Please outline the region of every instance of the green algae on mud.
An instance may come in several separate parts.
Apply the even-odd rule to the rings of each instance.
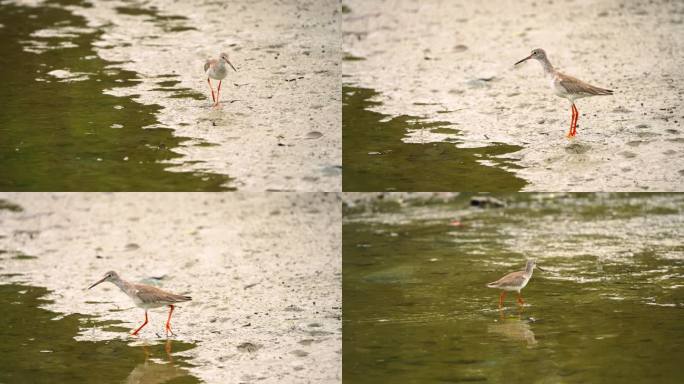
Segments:
[[[0,210],[7,210],[13,212],[21,212],[24,210],[23,209],[20,205],[16,204],[4,199],[0,199]]]
[[[180,15],[162,15],[156,6],[152,6],[149,8],[142,8],[140,5],[135,7],[116,7],[115,10],[121,14],[133,16],[141,16],[148,17],[155,22],[166,32],[179,32],[191,30],[197,30],[196,28],[182,24],[189,19],[188,18]]]
[[[343,285],[344,307],[343,332],[343,375],[346,381],[356,383],[510,382],[589,383],[642,382],[682,383],[681,358],[684,354],[684,324],[680,317],[684,302],[684,251],[679,240],[683,236],[684,198],[681,194],[517,194],[494,194],[508,207],[485,209],[469,206],[471,194],[462,194],[446,202],[403,200],[400,205],[385,198],[343,209]],[[515,302],[515,294],[508,296],[503,313],[497,310],[499,292],[484,286],[509,271],[523,268],[525,258],[535,258],[546,272],[537,271],[522,294],[528,305],[520,312]]]
[[[437,122],[426,123],[415,117],[401,116],[389,119],[386,115],[371,111],[367,108],[377,104],[370,100],[378,93],[370,89],[345,86],[343,90],[343,191],[350,191],[517,191],[523,188],[526,182],[500,167],[515,168],[516,164],[495,157],[517,151],[520,147],[502,144],[497,144],[482,148],[458,148],[454,143],[444,142],[421,144],[401,142],[408,129],[444,129],[446,124]],[[486,166],[477,162],[484,160],[492,162],[497,166]]]
[[[173,165],[164,162],[181,157],[172,149],[181,145],[188,138],[176,137],[169,128],[149,128],[160,125],[154,116],[160,107],[139,104],[130,97],[116,97],[103,93],[109,89],[130,86],[139,82],[134,72],[107,67],[113,64],[98,58],[93,46],[103,32],[87,29],[85,20],[61,8],[62,2],[52,1],[40,7],[23,7],[8,3],[0,3],[0,47],[3,53],[0,57],[1,73],[0,102],[3,106],[0,115],[0,187],[4,190],[29,191],[212,191],[225,190],[230,180],[227,176],[207,173],[171,172],[165,169]]]
[[[111,322],[97,322],[87,316],[76,314],[63,315],[41,308],[52,302],[44,298],[49,292],[46,288],[17,284],[0,284],[0,308],[3,313],[0,334],[0,383],[75,383],[96,382],[101,383],[146,382],[152,378],[159,380],[154,382],[199,383],[199,379],[189,374],[187,358],[173,356],[172,353],[194,348],[194,344],[172,341],[167,344],[144,346],[129,346],[124,340],[94,341],[76,341],[75,337],[84,325],[102,327],[111,331],[124,330]]]
[[[37,259],[37,256],[25,255],[27,254],[21,253],[17,253],[12,256],[12,259],[19,260],[28,260]]]

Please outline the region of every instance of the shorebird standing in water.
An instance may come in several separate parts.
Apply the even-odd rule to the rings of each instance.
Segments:
[[[574,102],[577,99],[590,96],[601,95],[612,95],[614,91],[593,86],[573,77],[564,74],[555,70],[549,61],[543,49],[534,49],[529,56],[515,63],[516,65],[530,59],[534,59],[540,62],[545,72],[545,76],[549,78],[551,88],[557,96],[568,99],[571,103],[572,118],[571,119],[571,127],[567,137],[572,139],[576,134],[576,127],[579,114]]]
[[[500,295],[499,308],[502,308],[505,296],[507,291],[518,291],[518,303],[522,305],[524,304],[520,291],[527,285],[532,276],[534,267],[536,267],[543,271],[544,270],[537,266],[535,260],[528,260],[526,264],[525,270],[513,272],[506,275],[497,281],[487,284],[487,287],[501,289],[502,291]]]
[[[169,333],[175,335],[172,331],[170,325],[170,319],[174,308],[174,304],[191,300],[191,297],[174,294],[149,285],[130,283],[120,278],[117,273],[113,271],[108,271],[102,279],[90,286],[88,290],[103,282],[111,282],[117,286],[133,300],[136,306],[145,309],[145,322],[131,334],[136,336],[140,330],[148,323],[148,318],[147,313],[148,309],[166,306],[170,307],[169,315],[166,324],[166,329],[167,338]]]
[[[208,77],[207,81],[210,87],[212,95],[212,99],[214,103],[213,106],[218,106],[219,104],[221,84],[222,80],[227,76],[228,71],[225,65],[227,63],[236,73],[237,71],[229,60],[228,54],[224,53],[220,53],[218,61],[217,59],[208,59],[204,65],[204,70]],[[210,79],[219,80],[218,89],[216,95],[215,94]]]

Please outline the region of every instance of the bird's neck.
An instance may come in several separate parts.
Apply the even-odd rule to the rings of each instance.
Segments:
[[[132,284],[119,278],[120,279],[111,280],[111,282],[121,289],[123,291],[127,293],[133,288]]]
[[[548,59],[549,58],[544,57],[544,58],[539,60],[539,61],[542,66],[544,71],[546,75],[552,74],[555,72],[554,68]]]
[[[532,265],[527,265],[526,267],[525,274],[531,276],[533,272],[534,268],[534,266]]]

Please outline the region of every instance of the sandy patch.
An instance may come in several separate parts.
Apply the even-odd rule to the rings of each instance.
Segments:
[[[160,282],[163,289],[193,296],[193,301],[178,306],[171,320],[178,340],[198,343],[198,347],[182,353],[193,358],[192,373],[208,382],[341,382],[341,200],[337,194],[238,194],[176,194],[34,194],[24,193],[4,194],[0,197],[24,207],[22,212],[0,210],[1,274],[22,273],[9,281],[26,281],[53,290],[51,311],[91,314],[105,320],[121,320],[131,329],[142,323],[144,311],[134,307],[128,297],[110,283],[89,290],[84,289],[110,269],[117,270],[123,278],[134,281],[155,276],[165,276]],[[150,311],[150,323],[141,332],[141,339],[150,342],[162,341],[154,333],[164,334],[165,309]],[[78,340],[105,340],[117,338],[140,342],[121,333],[107,332],[84,323]]]

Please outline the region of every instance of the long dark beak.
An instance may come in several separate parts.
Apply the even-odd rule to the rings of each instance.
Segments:
[[[237,71],[230,61],[226,59],[224,59],[230,66],[236,73]]]
[[[541,271],[545,272],[547,271],[543,269],[537,265],[536,268],[540,270]]]
[[[529,56],[515,63],[514,65],[517,65],[533,57],[532,56],[532,55]]]
[[[106,277],[102,279],[90,286],[88,289],[90,289],[99,284],[103,282],[108,278]]]

